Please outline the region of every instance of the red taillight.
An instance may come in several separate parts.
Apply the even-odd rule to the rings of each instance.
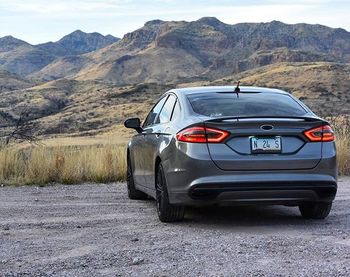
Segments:
[[[217,129],[204,127],[200,126],[195,126],[197,127],[190,127],[183,130],[179,132],[176,136],[178,141],[184,142],[199,143],[220,143],[225,139],[231,134],[229,132]]]
[[[206,141],[206,137],[205,128],[203,127],[192,127],[185,129],[180,132],[176,135],[178,141],[186,142],[201,143],[205,143]]]
[[[312,142],[328,142],[333,141],[335,140],[335,136],[331,126],[327,125],[324,126],[316,127],[306,131],[304,131],[304,135]]]

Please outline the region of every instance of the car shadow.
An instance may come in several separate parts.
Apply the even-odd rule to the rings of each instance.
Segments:
[[[262,228],[266,227],[283,228],[292,225],[301,227],[301,229],[312,226],[314,227],[328,225],[332,220],[332,216],[324,220],[309,220],[302,217],[297,207],[275,206],[258,206],[253,205],[249,206],[212,206],[197,208],[191,207],[186,209],[185,222],[198,226],[203,225],[203,226],[220,227],[225,227],[229,228],[236,227],[251,227]]]

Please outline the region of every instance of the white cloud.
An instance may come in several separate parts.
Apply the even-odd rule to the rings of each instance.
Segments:
[[[29,12],[41,14],[52,13],[78,12],[86,12],[107,11],[111,9],[115,9],[119,7],[119,0],[114,3],[109,1],[84,1],[80,0],[76,1],[65,1],[67,0],[59,1],[49,1],[51,2],[41,0],[29,1],[14,0],[10,2],[6,1],[0,1],[0,6],[4,9],[14,12]]]
[[[173,20],[195,20],[204,16],[214,16],[226,23],[251,22],[265,22],[276,20],[288,23],[297,23],[301,22],[327,25],[333,27],[341,27],[350,30],[350,22],[348,14],[350,4],[349,0],[264,0],[260,1],[256,0],[235,1],[231,0],[213,0],[195,1],[173,0],[51,0],[0,0],[0,36],[10,34],[29,41],[33,43],[44,42],[48,40],[57,40],[63,35],[77,29],[81,29],[85,31],[97,31],[105,34],[110,33],[119,37],[143,25],[145,21],[154,19]]]

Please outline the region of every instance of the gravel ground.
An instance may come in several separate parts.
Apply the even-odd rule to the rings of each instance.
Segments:
[[[0,187],[0,276],[7,276],[186,276],[350,276],[350,177],[340,179],[339,191],[330,216],[322,221],[302,219],[297,209],[280,206],[252,207],[216,207],[188,210],[184,223],[166,224],[158,222],[154,201],[134,201],[127,199],[125,184],[113,184],[59,185],[44,187]]]

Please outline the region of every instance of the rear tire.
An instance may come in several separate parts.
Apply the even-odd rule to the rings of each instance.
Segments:
[[[161,164],[159,164],[157,172],[156,183],[156,196],[157,210],[158,216],[161,222],[171,222],[182,221],[184,217],[185,209],[183,206],[176,206],[169,203],[168,191],[167,188],[166,181],[163,168]]]
[[[300,205],[299,204],[299,209],[303,217],[307,219],[325,219],[329,214],[331,210],[332,206],[332,202],[328,203],[324,203],[320,202],[321,203],[308,203]]]
[[[147,194],[143,193],[143,192],[136,189],[135,186],[134,182],[133,173],[131,165],[130,159],[128,156],[127,161],[127,187],[128,195],[129,199],[136,200],[144,200],[148,198]]]

